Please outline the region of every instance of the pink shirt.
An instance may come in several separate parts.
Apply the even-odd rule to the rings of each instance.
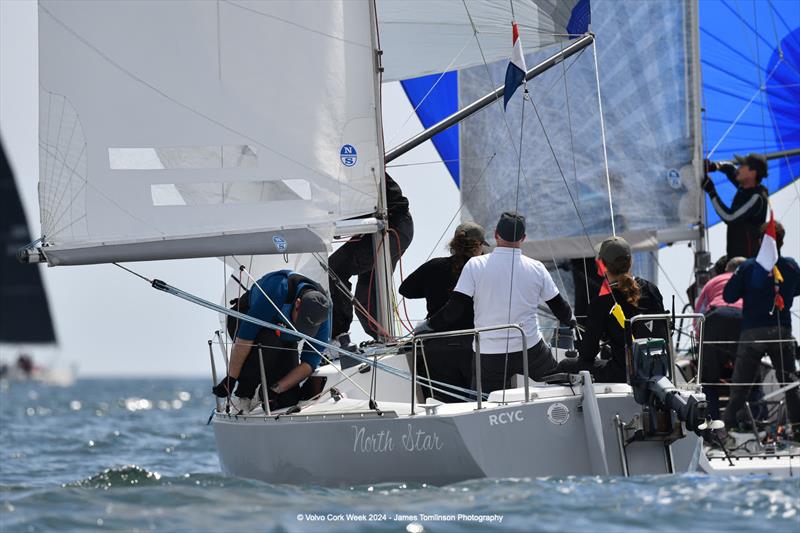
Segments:
[[[713,278],[705,285],[700,294],[695,305],[695,312],[706,314],[711,309],[717,307],[723,307],[727,306],[742,309],[743,303],[742,298],[731,304],[725,302],[722,295],[725,286],[733,275],[733,272],[725,272]]]

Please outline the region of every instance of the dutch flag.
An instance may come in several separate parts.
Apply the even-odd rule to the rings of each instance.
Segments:
[[[507,68],[505,79],[504,104],[504,110],[510,99],[516,90],[523,82],[527,70],[526,66],[517,24],[516,22],[512,22],[513,44],[511,59]]]
[[[776,239],[776,224],[774,218],[774,212],[770,208],[770,219],[763,236],[760,248],[755,261],[769,274],[771,274],[773,278],[775,294],[774,307],[781,311],[785,308],[785,303],[780,292],[780,285],[784,280],[780,271],[777,266],[779,255]]]

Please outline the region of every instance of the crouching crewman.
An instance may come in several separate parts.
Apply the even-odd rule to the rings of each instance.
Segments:
[[[315,346],[316,350],[306,341],[298,359],[298,345],[301,339],[297,336],[244,321],[229,318],[229,331],[234,339],[227,376],[211,390],[219,397],[231,396],[232,412],[248,412],[258,405],[259,399],[252,400],[261,381],[258,354],[263,358],[270,405],[276,409],[297,404],[302,399],[299,384],[310,376],[320,364],[322,345]],[[282,270],[267,274],[257,281],[255,285],[240,298],[234,308],[254,318],[293,330],[325,343],[330,343],[330,302],[325,291],[317,282],[290,270]]]

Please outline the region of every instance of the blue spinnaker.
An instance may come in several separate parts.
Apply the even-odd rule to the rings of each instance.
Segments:
[[[713,150],[711,160],[731,160],[735,154],[744,155],[751,152],[768,153],[800,148],[800,2],[775,0],[707,0],[700,3],[700,54],[702,65],[704,108],[704,136],[706,152]],[[800,177],[800,156],[770,161],[769,176],[764,182],[772,194]],[[735,190],[725,177],[718,173],[712,175],[721,198],[729,205]],[[721,220],[708,203],[708,225],[716,224]]]

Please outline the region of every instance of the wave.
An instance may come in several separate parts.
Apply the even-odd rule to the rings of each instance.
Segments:
[[[88,478],[62,485],[64,487],[96,488],[107,489],[115,487],[130,486],[156,485],[161,484],[162,475],[157,472],[151,472],[144,468],[134,465],[128,465],[118,468],[109,468]]]

